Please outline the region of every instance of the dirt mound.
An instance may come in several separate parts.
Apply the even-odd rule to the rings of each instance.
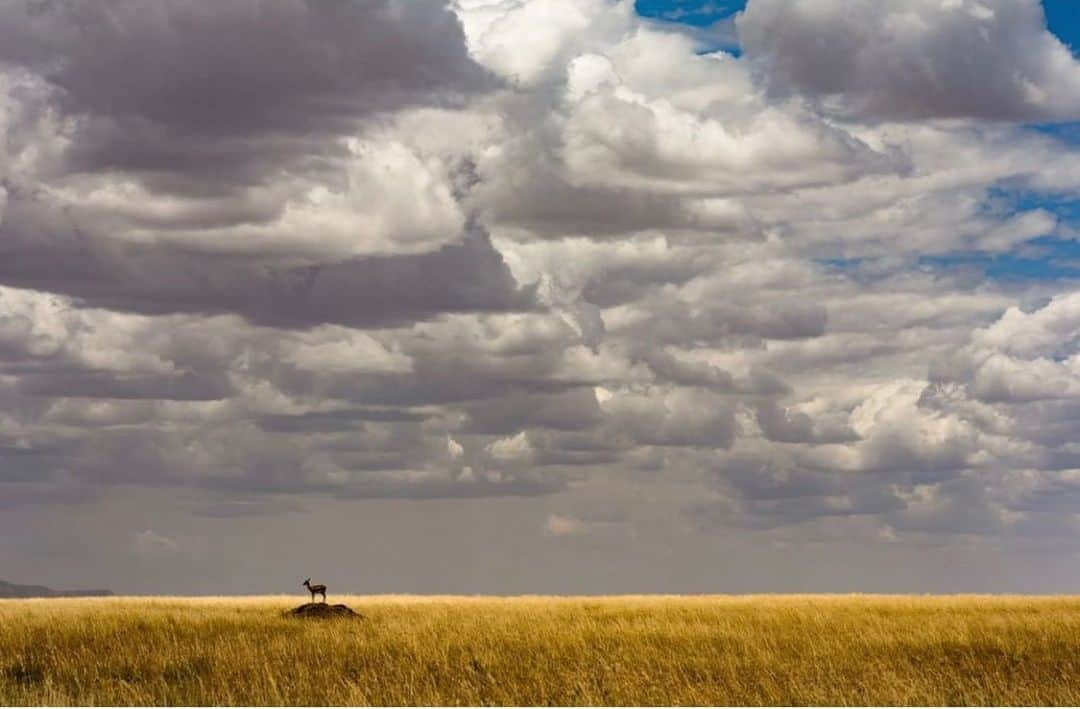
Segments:
[[[363,617],[344,604],[330,605],[324,602],[320,603],[305,603],[284,613],[289,617],[322,619],[325,618],[361,618]]]

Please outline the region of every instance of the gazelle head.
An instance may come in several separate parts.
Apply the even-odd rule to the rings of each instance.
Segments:
[[[305,581],[299,585],[306,586],[310,584],[310,577],[308,577]]]

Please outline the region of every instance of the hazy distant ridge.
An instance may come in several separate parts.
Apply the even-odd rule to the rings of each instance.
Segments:
[[[110,596],[114,595],[113,591],[102,589],[76,590],[56,590],[44,586],[15,584],[0,580],[0,598],[61,597],[100,596]]]

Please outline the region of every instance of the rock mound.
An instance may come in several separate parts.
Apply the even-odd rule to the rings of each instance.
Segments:
[[[344,604],[339,604],[331,605],[324,602],[320,603],[305,603],[284,613],[288,617],[321,619],[328,618],[362,618],[362,616]]]

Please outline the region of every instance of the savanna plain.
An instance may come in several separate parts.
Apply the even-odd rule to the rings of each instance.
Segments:
[[[360,619],[311,620],[285,617],[282,613],[302,599],[280,597],[44,599],[0,601],[0,705],[348,705],[475,704],[892,705],[1080,705],[1080,597],[885,596],[480,597],[351,596],[330,599],[347,603],[363,615]]]

